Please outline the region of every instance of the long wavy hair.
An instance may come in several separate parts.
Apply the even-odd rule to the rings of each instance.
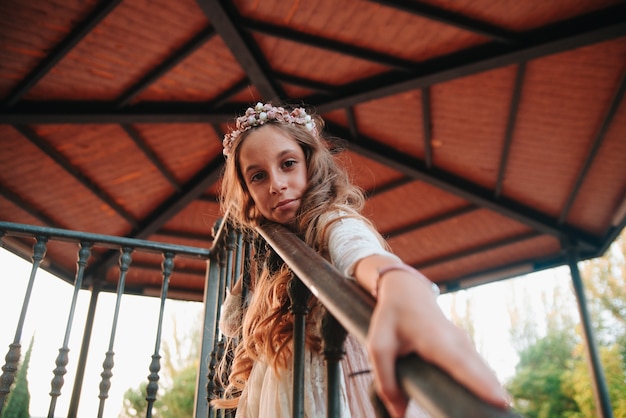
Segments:
[[[253,294],[242,323],[241,339],[236,348],[223,398],[211,401],[214,406],[220,408],[233,408],[237,406],[242,391],[249,377],[255,361],[265,361],[278,373],[280,369],[288,368],[292,355],[293,317],[289,312],[290,302],[287,290],[292,274],[281,262],[278,267],[272,267],[270,251],[267,255],[261,254],[260,274],[254,280]],[[307,167],[308,183],[294,223],[288,226],[311,247],[328,259],[326,232],[332,223],[345,217],[359,217],[371,226],[368,220],[361,215],[365,200],[362,191],[351,182],[347,173],[336,161],[329,141],[322,137],[324,124],[321,118],[312,113],[317,129],[312,132],[299,125],[273,121],[267,122],[298,142],[304,153]],[[233,144],[225,165],[220,194],[220,202],[223,213],[228,213],[229,221],[239,228],[251,230],[265,221],[248,191],[239,166],[241,145],[252,131],[264,127],[256,127],[243,132]],[[319,325],[323,310],[315,298],[311,298],[306,323],[306,346],[313,351],[321,351],[321,342]],[[322,216],[334,211],[342,214],[334,217]]]

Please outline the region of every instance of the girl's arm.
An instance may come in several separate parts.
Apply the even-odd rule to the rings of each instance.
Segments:
[[[422,274],[408,266],[401,267],[396,257],[381,255],[372,255],[359,260],[354,269],[354,277],[360,285],[376,295],[377,301],[371,321],[366,344],[375,375],[374,382],[377,391],[392,417],[403,417],[407,406],[407,399],[396,380],[395,369],[395,362],[398,357],[414,352],[426,360],[440,367],[462,384],[489,403],[505,408],[508,404],[507,395],[493,372],[478,353],[466,333],[457,327],[445,317],[436,301],[436,295],[432,290],[431,284]]]

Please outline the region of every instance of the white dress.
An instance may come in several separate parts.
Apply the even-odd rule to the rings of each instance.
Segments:
[[[274,371],[266,362],[258,361],[253,366],[250,376],[239,401],[236,418],[289,418],[292,414],[292,370],[281,370],[278,375]],[[386,250],[372,231],[362,220],[353,218],[344,218],[331,223],[328,234],[329,239],[328,246],[331,263],[341,272],[351,277],[355,264],[365,257],[376,254],[397,257]],[[342,384],[340,398],[342,412],[340,418],[374,418],[375,413],[371,403],[370,392],[372,376],[368,371],[372,369],[368,363],[366,349],[353,337],[348,335],[345,347],[346,355],[342,361]],[[304,405],[304,415],[308,418],[326,417],[326,366],[322,353],[314,353],[307,349],[305,354]],[[220,329],[226,336],[235,336],[241,320],[241,297],[227,293],[220,318]],[[407,417],[424,417],[428,416],[411,403]],[[336,213],[328,216],[338,216]]]

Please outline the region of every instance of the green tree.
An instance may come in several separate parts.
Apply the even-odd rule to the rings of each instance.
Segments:
[[[613,411],[615,417],[626,418],[626,230],[615,241],[604,256],[584,262],[581,269],[587,292],[588,302],[597,343]],[[574,417],[592,417],[596,415],[596,403],[593,394],[593,388],[584,346],[580,344],[576,349],[579,354],[569,377],[570,383],[566,389],[576,401],[582,411]]]
[[[597,415],[593,389],[586,348],[582,339],[581,327],[574,322],[562,288],[556,288],[551,298],[544,295],[542,299],[545,310],[546,335],[539,338],[536,325],[528,314],[528,300],[521,310],[514,302],[509,311],[512,326],[511,334],[520,356],[515,375],[506,386],[514,399],[514,406],[526,417],[548,417],[589,418]],[[615,242],[605,256],[581,263],[581,270],[587,293],[588,304],[615,418],[626,418],[626,244],[626,231]]]
[[[577,361],[574,362],[572,370],[568,372],[564,391],[575,400],[580,410],[578,414],[573,414],[571,418],[595,417],[597,414],[591,378],[588,363],[585,356],[583,344],[576,347],[577,353]],[[617,345],[613,345],[609,347],[600,347],[599,351],[600,357],[604,370],[614,415],[615,418],[626,418],[626,379],[626,371],[620,354]]]
[[[507,389],[512,397],[515,408],[526,417],[567,417],[578,412],[578,407],[572,395],[562,390],[569,376],[567,372],[572,368],[573,352],[579,340],[575,330],[574,310],[567,305],[571,300],[563,286],[558,286],[542,292],[540,302],[533,304],[527,289],[512,289],[508,308],[511,325],[510,332],[513,345],[518,350],[519,359],[514,377],[507,383]],[[543,322],[538,324],[538,318]]]
[[[574,398],[562,390],[568,376],[567,371],[571,368],[572,352],[576,344],[576,336],[569,330],[561,330],[551,329],[546,336],[538,339],[535,343],[519,353],[520,360],[516,368],[516,374],[508,384],[507,388],[514,400],[514,406],[523,416],[532,418],[563,417],[578,412],[578,407]]]
[[[623,343],[626,336],[626,229],[614,242],[604,256],[584,262],[581,269],[587,292],[590,308],[592,312],[597,336],[601,345],[610,345],[619,342]]]
[[[159,383],[159,392],[152,410],[152,416],[156,418],[175,418],[192,416],[194,407],[195,391],[197,372],[199,365],[199,353],[200,329],[193,329],[186,335],[178,336],[178,324],[174,321],[173,337],[170,345],[167,341],[163,341],[163,353],[161,361],[162,365]],[[147,405],[146,397],[147,391],[147,382],[143,382],[136,388],[130,388],[124,393],[123,410],[119,418],[131,418],[145,416]],[[199,319],[190,323],[202,323]]]
[[[119,418],[131,418],[144,416],[147,409],[147,403],[146,399],[147,393],[147,382],[141,382],[138,388],[130,388],[125,392],[123,400],[123,412],[119,414]],[[157,399],[155,403],[155,411],[153,411],[153,417],[157,418],[159,417],[158,408],[160,405],[160,399]]]
[[[34,337],[32,337],[29,346],[22,363],[19,367],[13,389],[8,396],[7,403],[1,414],[1,418],[29,418],[30,416],[29,410],[30,398],[28,387],[27,373],[32,349],[34,341]]]
[[[192,416],[194,408],[194,400],[198,368],[196,363],[189,365],[182,370],[178,371],[173,380],[171,388],[164,393],[161,399],[161,407],[159,408],[162,413],[161,418],[173,418],[188,417]]]

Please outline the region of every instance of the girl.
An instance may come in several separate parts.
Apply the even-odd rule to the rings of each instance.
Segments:
[[[365,200],[359,189],[350,183],[346,174],[336,163],[322,135],[323,120],[301,108],[286,109],[269,104],[258,103],[235,121],[237,126],[225,136],[223,143],[226,162],[221,191],[221,208],[239,228],[251,229],[265,221],[277,222],[288,227],[341,271],[374,295],[377,301],[371,321],[365,355],[355,340],[347,338],[344,370],[372,369],[375,389],[392,417],[404,417],[407,407],[407,399],[397,384],[394,367],[397,357],[413,352],[443,369],[486,401],[502,407],[507,405],[505,394],[495,376],[475,350],[465,333],[448,321],[439,308],[431,282],[390,252],[383,239],[360,213]],[[269,255],[261,275],[254,280],[251,298],[241,325],[241,280],[234,287],[225,300],[220,326],[225,335],[242,336],[235,353],[225,397],[213,403],[218,408],[237,407],[237,417],[289,417],[291,413],[291,348],[292,322],[286,288],[290,277],[289,270],[272,261]],[[318,327],[322,308],[311,300],[311,311],[307,318],[306,342],[305,415],[309,417],[325,416],[325,370]],[[368,395],[348,378],[342,386],[343,417],[373,417],[373,410],[365,399]],[[370,364],[363,360],[368,354]]]

